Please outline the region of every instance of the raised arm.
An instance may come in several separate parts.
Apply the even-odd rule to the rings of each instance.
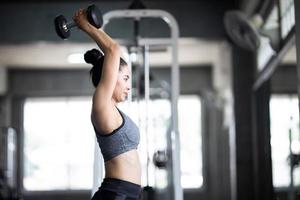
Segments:
[[[97,29],[88,22],[85,11],[80,8],[75,14],[73,18],[79,28],[88,34],[97,44],[104,54],[104,59],[101,78],[99,83],[97,86],[93,96],[92,116],[92,120],[98,129],[103,131],[108,132],[115,129],[121,123],[119,114],[116,110],[113,100],[113,94],[118,78],[118,74],[120,62],[121,51],[119,45],[107,34],[101,29]]]
[[[113,93],[117,80],[118,73],[119,69],[121,52],[119,45],[107,34],[101,29],[98,29],[91,25],[87,20],[86,14],[83,9],[79,9],[75,14],[73,19],[77,23],[78,27],[88,34],[97,44],[103,52],[105,57],[103,65],[102,74],[100,82],[96,88],[93,99],[94,105],[96,108],[100,108],[108,105],[106,104],[111,103]]]

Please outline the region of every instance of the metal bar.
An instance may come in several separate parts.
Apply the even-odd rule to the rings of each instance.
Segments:
[[[132,60],[130,48],[127,48],[128,58],[128,62],[127,64],[129,68],[130,80],[129,85],[130,83],[129,88],[130,86],[130,91],[127,98],[127,102],[131,102],[132,100],[132,92],[133,94],[132,89],[133,80],[132,71]]]
[[[116,10],[108,12],[103,15],[103,24],[102,28],[106,28],[105,27],[109,22],[111,19],[118,18],[131,18],[135,19],[146,18],[160,18],[162,19],[173,28],[178,30],[177,22],[176,21],[174,17],[169,13],[163,10],[147,9],[148,10],[143,9],[139,9],[133,10],[126,9],[124,10]]]
[[[138,46],[146,46],[144,45],[152,46],[156,46],[154,45],[161,46],[167,46],[172,45],[173,42],[172,39],[168,38],[142,38],[138,39]],[[136,45],[135,41],[121,39],[119,38],[115,38],[117,39],[113,39],[119,44],[125,46],[134,46]]]
[[[265,81],[269,79],[284,57],[295,43],[295,29],[292,29],[288,37],[287,38],[286,42],[277,55],[273,56],[268,63],[264,68],[259,74],[254,84],[253,89],[253,90],[257,90]]]
[[[168,38],[169,39],[159,38],[160,39],[154,38],[141,38],[138,42],[138,44],[142,46],[147,45],[151,45],[149,46],[154,45],[152,46],[157,45],[161,46],[166,45],[171,45],[173,44],[173,40]]]
[[[290,164],[290,182],[289,186],[288,199],[290,200],[294,200],[294,195],[295,191],[293,190],[295,190],[294,185],[294,179],[293,175],[294,167],[292,161],[292,154],[293,156],[292,147],[292,126],[290,126],[289,129],[288,133],[289,135],[289,148]],[[290,120],[290,125],[292,125],[291,121]]]
[[[299,114],[300,112],[300,4],[299,0],[294,0],[295,8],[295,14],[296,38],[296,44],[297,62],[297,70],[298,90],[299,110]]]
[[[164,43],[172,46],[172,62],[171,75],[172,89],[171,96],[172,126],[171,136],[172,142],[171,151],[172,149],[172,168],[173,166],[172,175],[174,191],[174,200],[183,200],[183,193],[181,185],[181,180],[180,157],[180,144],[178,126],[178,110],[177,110],[179,91],[179,76],[178,53],[178,46],[179,30],[177,22],[173,16],[169,13],[165,11],[161,10],[115,10],[104,14],[103,19],[103,24],[102,28],[104,29],[111,19],[120,18],[130,18],[139,20],[141,18],[160,18],[164,20],[169,26],[171,30],[171,39],[166,40],[164,39],[141,39],[140,37],[138,45],[148,46],[146,45],[161,45]]]
[[[149,147],[149,109],[150,91],[150,84],[149,59],[149,48],[148,46],[144,46],[143,48],[144,74],[144,79],[145,89],[144,93],[145,101],[145,113],[146,111],[145,120],[145,126],[147,146],[148,147]],[[149,177],[149,172],[150,158],[149,151],[147,151],[147,181],[148,185],[150,184]],[[149,150],[148,148],[147,149]]]
[[[254,158],[253,164],[254,174],[254,178],[252,182],[254,183],[254,195],[252,199],[257,200],[273,200],[275,196],[274,194],[272,176],[272,165],[270,136],[270,113],[269,104],[271,87],[271,80],[265,81],[260,88],[253,93],[253,102],[252,100],[253,108],[253,136],[253,145],[252,149],[253,153],[252,157]]]
[[[147,105],[150,99],[150,90],[149,92],[150,86],[150,71],[149,67],[150,69],[149,62],[149,48],[148,46],[144,46],[143,51],[144,49],[144,62],[145,78],[145,98],[146,106],[149,106]]]
[[[114,38],[115,41],[122,46],[126,46],[127,47],[131,46],[135,46],[136,44],[134,41],[122,39],[120,38]]]
[[[173,159],[172,158],[173,166],[173,179],[175,195],[174,199],[177,200],[182,200],[183,198],[183,192],[181,184],[181,173],[180,150],[180,136],[178,128],[178,98],[180,90],[179,74],[178,53],[178,44],[179,32],[178,28],[176,28],[171,30],[172,43],[172,66],[171,71],[172,89],[171,96],[172,102],[171,107],[172,105],[172,123],[173,129],[172,133],[173,135],[172,148],[173,148],[172,152],[174,152]]]

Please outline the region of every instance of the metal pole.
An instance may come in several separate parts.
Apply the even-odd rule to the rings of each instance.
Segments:
[[[161,10],[147,10],[144,9],[140,10],[117,10],[108,12],[104,14],[103,19],[103,30],[111,19],[118,18],[130,18],[134,19],[145,18],[160,18],[164,20],[169,26],[171,30],[171,40],[164,42],[168,43],[169,41],[172,48],[172,59],[171,78],[172,86],[171,99],[172,127],[171,134],[172,144],[171,148],[172,156],[172,165],[173,169],[172,172],[172,176],[174,192],[174,200],[183,200],[183,193],[181,185],[181,179],[180,156],[180,141],[178,127],[178,108],[179,85],[179,76],[178,53],[178,46],[179,30],[177,22],[173,16],[169,13],[165,11]],[[138,42],[138,46],[142,45],[154,45],[155,41],[158,44],[156,40],[143,40],[140,38]]]
[[[299,115],[300,113],[300,1],[298,0],[294,0],[295,16],[296,35],[296,43],[297,61],[297,75],[298,93],[298,101]]]
[[[290,181],[288,199],[290,200],[294,200],[294,186],[293,171],[294,171],[293,160],[292,156],[293,156],[291,144],[292,144],[292,124],[290,121],[290,126],[288,131],[289,137],[289,146],[290,162]],[[289,120],[292,121],[292,120],[293,119]]]
[[[172,146],[173,150],[172,151],[174,154],[172,159],[173,165],[173,180],[175,196],[174,195],[175,200],[182,200],[183,198],[183,192],[181,184],[181,174],[180,151],[180,136],[178,128],[178,98],[180,89],[179,76],[178,53],[178,45],[179,31],[177,23],[175,23],[176,28],[172,29],[171,35],[172,39],[172,74],[172,90],[171,94],[172,104],[171,103],[172,109],[172,128],[173,126],[172,135]]]
[[[295,14],[296,32],[296,43],[297,61],[297,71],[298,79],[297,77],[298,83],[298,95],[299,105],[298,103],[299,111],[300,114],[300,1],[298,0],[294,0]]]
[[[149,48],[148,46],[144,46],[143,49],[144,73],[144,77],[145,95],[144,93],[145,101],[145,114],[146,112],[145,119],[145,127],[147,152],[147,186],[151,185],[150,184],[149,177],[150,156],[149,149],[149,108],[150,92],[149,73]]]

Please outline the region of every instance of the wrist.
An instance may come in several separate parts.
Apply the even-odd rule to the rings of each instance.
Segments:
[[[87,33],[91,32],[93,29],[93,25],[92,25],[89,23],[88,23],[84,26],[83,30]]]

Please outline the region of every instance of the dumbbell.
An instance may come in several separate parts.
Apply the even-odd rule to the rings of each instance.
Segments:
[[[56,17],[54,21],[55,28],[57,35],[63,39],[70,37],[70,29],[74,27],[76,27],[76,23],[72,20],[73,21],[67,21],[65,17],[62,15],[60,15]],[[97,6],[93,5],[88,6],[88,7],[86,11],[87,14],[87,18],[89,22],[90,23],[97,28],[99,28],[101,27],[103,23],[103,19],[101,11],[99,10]]]

